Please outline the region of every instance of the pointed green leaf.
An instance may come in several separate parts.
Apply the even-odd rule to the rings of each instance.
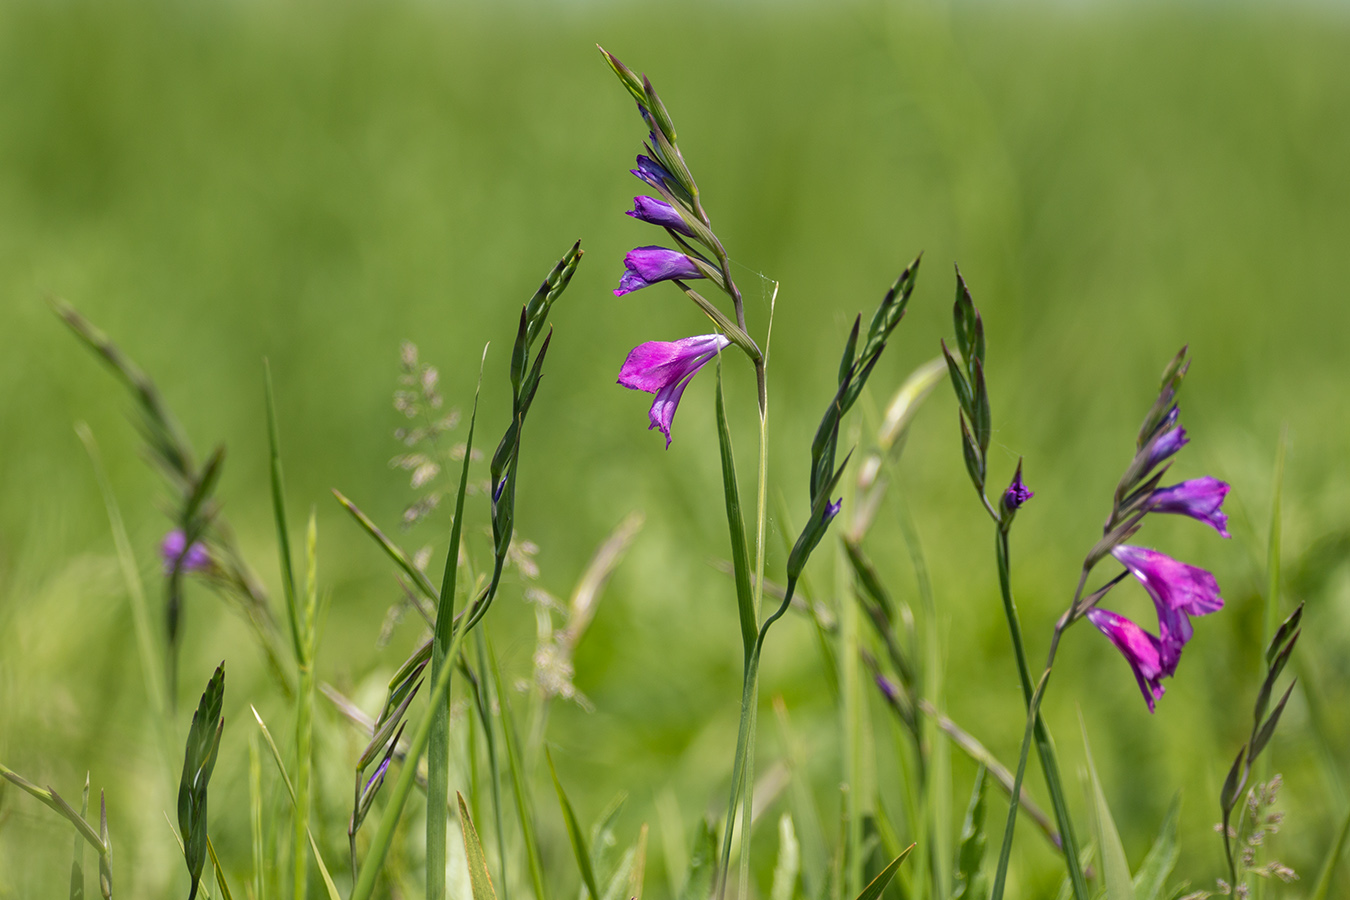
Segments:
[[[1084,746],[1090,781],[1091,799],[1096,819],[1098,843],[1100,850],[1102,882],[1105,888],[1105,900],[1136,900],[1134,887],[1124,849],[1099,780],[1084,728]]]
[[[484,853],[475,827],[473,823],[462,795],[457,792],[458,805],[473,900],[496,900],[496,894],[493,888]]]
[[[601,895],[597,887],[589,850],[586,841],[571,805],[559,780],[550,752],[546,750],[545,755],[562,811],[565,825],[583,883],[593,900],[601,900]]]
[[[903,862],[913,850],[915,845],[911,844],[884,869],[864,888],[858,896],[857,900],[878,900]]]
[[[1164,900],[1165,884],[1179,858],[1179,849],[1177,839],[1177,825],[1179,813],[1180,799],[1179,795],[1172,800],[1158,835],[1133,880],[1136,900]]]
[[[726,416],[722,385],[721,359],[719,354],[717,359],[716,414],[723,478],[724,498],[730,535],[731,552],[744,654],[747,658],[752,651],[758,630],[758,617],[754,602],[745,527],[729,427]]]
[[[800,867],[800,851],[790,815],[784,812],[779,820],[779,850],[774,872],[771,893],[771,900],[793,900]]]

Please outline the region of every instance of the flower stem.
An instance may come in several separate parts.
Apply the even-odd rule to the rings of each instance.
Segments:
[[[1001,593],[1027,710],[1027,722],[1012,797],[1019,796],[1023,774],[1031,740],[1034,736],[1052,805],[1061,836],[1064,859],[1076,900],[1087,900],[1089,894],[1078,856],[1079,848],[1070,817],[1052,739],[1039,713],[1040,705],[1062,632],[1073,620],[1087,575],[1086,568],[1069,609],[1057,624],[1053,635],[1045,669],[1038,684],[1034,686],[1031,681],[1016,608],[1011,588],[1008,532],[1005,524],[997,528],[996,551]],[[1011,803],[997,872],[990,900],[1001,900],[1019,804]]]

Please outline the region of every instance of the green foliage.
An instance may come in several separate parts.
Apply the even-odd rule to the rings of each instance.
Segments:
[[[208,682],[190,725],[178,795],[178,822],[184,848],[184,856],[191,882],[189,900],[196,896],[202,871],[207,855],[208,831],[208,784],[215,766],[224,724],[223,712],[224,694],[224,666],[222,662]]]

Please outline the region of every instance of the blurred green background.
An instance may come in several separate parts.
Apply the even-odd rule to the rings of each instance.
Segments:
[[[1229,542],[1190,522],[1151,522],[1139,540],[1216,572],[1229,606],[1203,621],[1156,715],[1150,716],[1123,661],[1087,627],[1070,632],[1046,706],[1083,824],[1081,713],[1131,860],[1138,864],[1175,792],[1183,793],[1183,875],[1204,884],[1220,871],[1217,789],[1247,729],[1256,682],[1276,446],[1288,428],[1281,609],[1308,601],[1298,690],[1270,753],[1286,781],[1287,824],[1273,846],[1309,883],[1348,804],[1342,782],[1350,739],[1350,506],[1346,262],[1350,257],[1350,16],[1343,4],[938,3],[769,4],[128,2],[9,0],[0,17],[0,761],[73,797],[85,770],[107,790],[118,877],[127,896],[175,895],[186,881],[163,815],[176,787],[155,754],[127,605],[97,484],[72,424],[86,421],[99,441],[156,610],[165,489],[140,456],[127,396],[49,312],[46,297],[64,297],[104,329],[156,380],[199,450],[229,448],[220,496],[253,566],[275,594],[279,583],[267,491],[261,360],[273,365],[293,519],[317,510],[322,584],[330,599],[318,675],[374,707],[383,681],[421,634],[409,618],[382,649],[375,638],[399,590],[385,561],[328,494],[337,486],[391,532],[414,493],[391,459],[400,340],[416,341],[451,404],[466,407],[489,340],[479,443],[490,450],[507,419],[506,359],[520,304],[578,236],[587,256],[552,318],[557,331],[524,446],[517,529],[539,546],[540,584],[564,599],[595,546],[632,509],[647,523],[611,584],[576,659],[576,684],[594,706],[558,705],[548,737],[582,819],[589,822],[620,789],[631,793],[620,831],[653,823],[649,892],[668,892],[656,807],[674,795],[684,830],[723,804],[735,737],[740,670],[733,588],[707,561],[727,555],[708,376],[688,390],[669,451],[645,428],[648,400],[613,383],[632,345],[707,330],[696,311],[666,285],[614,299],[623,253],[658,236],[622,214],[640,185],[626,173],[643,135],[631,102],[593,47],[598,41],[656,82],[762,336],[775,280],[779,282],[771,360],[771,477],[798,527],[805,515],[807,450],[854,313],[872,308],[909,258],[925,252],[916,295],[860,409],[864,435],[896,385],[951,332],[952,263],[958,261],[988,326],[996,483],[1023,457],[1035,499],[1019,516],[1013,543],[1022,620],[1037,661],[1099,526],[1164,362],[1188,342],[1195,361],[1180,405],[1192,441],[1173,471],[1231,481]],[[1006,760],[1014,759],[1023,719],[997,593],[989,526],[965,479],[950,388],[943,383],[920,415],[906,451],[900,495],[919,526],[941,610],[951,713]],[[291,727],[244,626],[203,588],[190,591],[179,708],[190,707],[216,662],[228,660],[226,723],[212,823],[228,868],[247,872],[247,704],[255,702],[282,735]],[[784,697],[805,740],[822,808],[838,809],[839,729],[808,624],[794,616],[768,642],[762,693]],[[0,896],[50,895],[66,882],[69,827],[12,788],[0,798]],[[320,841],[340,863],[357,737],[320,702]],[[512,678],[529,678],[535,613],[513,581],[487,621]],[[914,579],[889,505],[867,546],[895,596],[914,603]],[[754,439],[751,372],[734,359],[726,374],[748,492]],[[1057,888],[1056,863],[1025,830],[1015,859],[1022,897]],[[536,791],[559,880],[574,884],[559,817],[542,782]],[[399,540],[443,554],[447,521],[440,515]],[[879,781],[894,780],[890,728],[876,708]],[[828,603],[836,598],[833,552],[819,553],[812,572]],[[1147,598],[1132,584],[1113,596],[1113,608],[1142,617]],[[760,744],[762,767],[783,753],[767,709]],[[782,573],[782,525],[773,517],[769,574]],[[958,810],[974,769],[956,760]],[[756,843],[771,865],[772,829]]]

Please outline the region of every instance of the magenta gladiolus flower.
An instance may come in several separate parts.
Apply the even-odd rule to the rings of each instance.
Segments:
[[[665,435],[667,449],[671,441],[671,424],[684,390],[700,369],[715,357],[720,350],[729,345],[730,341],[720,333],[686,338],[673,342],[648,342],[640,345],[630,352],[621,368],[618,383],[628,388],[656,394],[649,412],[649,429],[658,428]]]
[[[627,254],[624,261],[626,270],[620,281],[619,288],[614,291],[615,296],[621,296],[664,280],[703,278],[702,274],[691,259],[685,254],[659,246],[638,247]]]
[[[1221,511],[1221,506],[1230,488],[1228,484],[1212,477],[1207,476],[1156,490],[1150,496],[1145,509],[1155,512],[1183,514],[1210,525],[1224,538],[1231,537],[1226,530],[1227,515]]]
[[[679,213],[671,204],[648,196],[633,197],[634,209],[625,213],[641,221],[671,229],[690,238],[694,234]]]
[[[1221,609],[1224,603],[1216,579],[1208,571],[1180,562],[1154,550],[1128,545],[1119,545],[1111,553],[1143,586],[1153,599],[1159,619],[1160,662],[1163,673],[1169,676],[1173,674],[1182,649],[1193,633],[1188,616],[1207,614]]]
[[[1133,671],[1150,712],[1154,712],[1155,702],[1163,696],[1165,690],[1161,684],[1161,678],[1170,673],[1164,672],[1161,662],[1160,641],[1127,618],[1102,608],[1092,608],[1086,614],[1087,618],[1110,640],[1123,655]]]
[[[181,530],[175,529],[166,534],[160,546],[165,575],[171,574],[177,564],[181,571],[189,572],[207,568],[211,563],[210,555],[203,542],[197,541],[186,547],[186,537]]]

